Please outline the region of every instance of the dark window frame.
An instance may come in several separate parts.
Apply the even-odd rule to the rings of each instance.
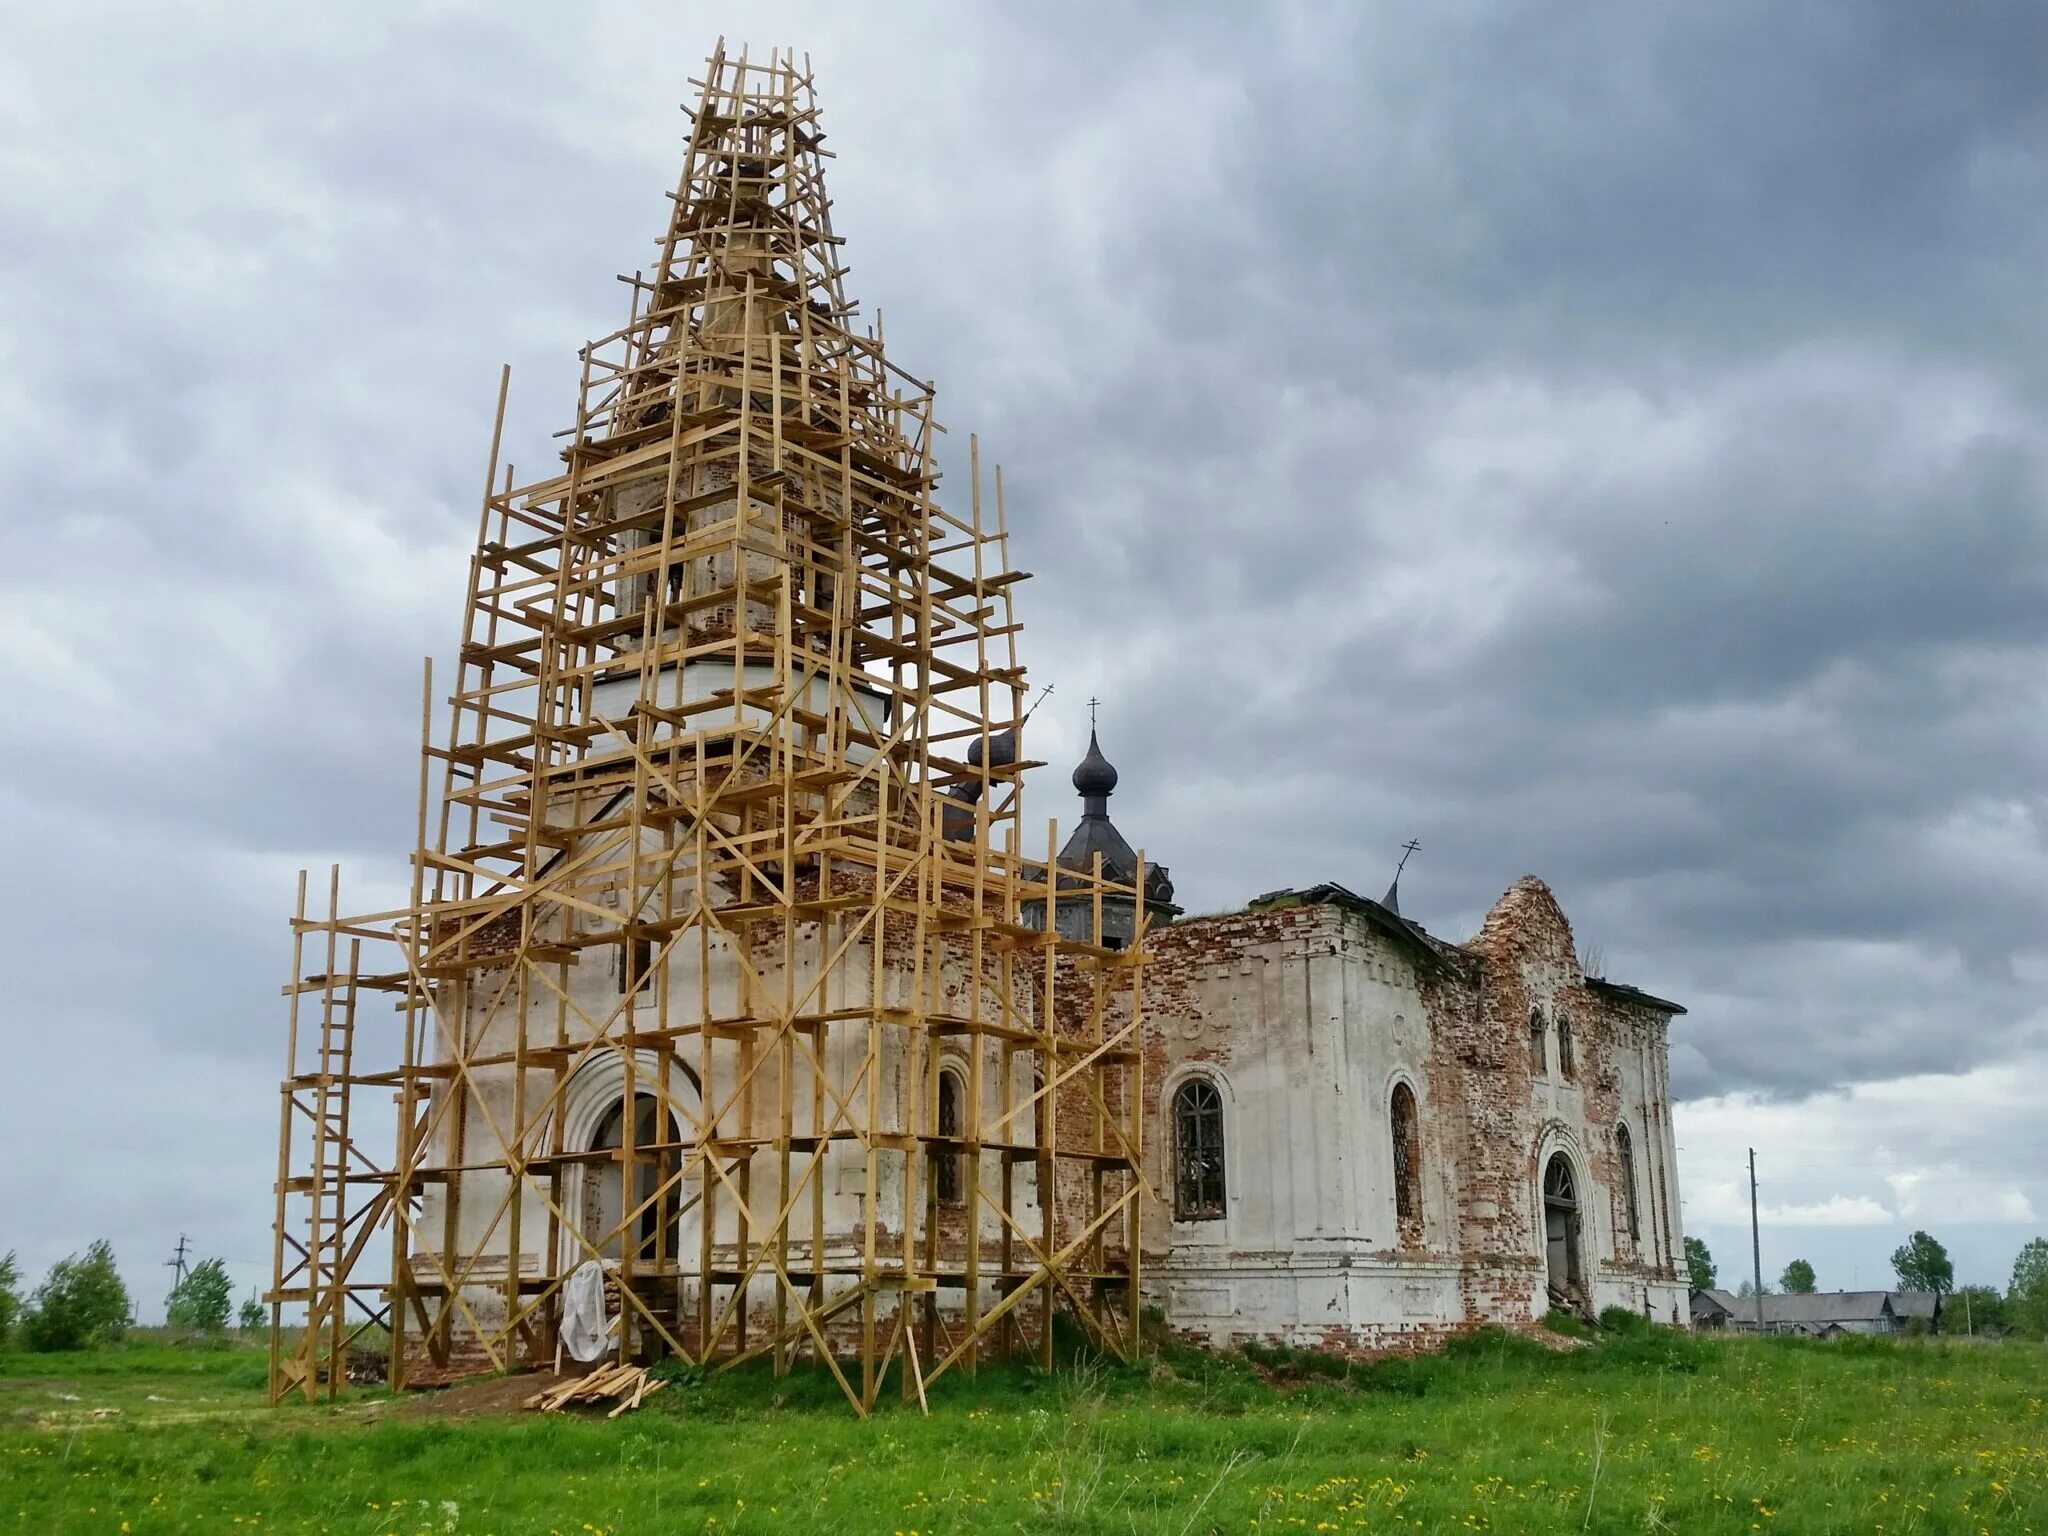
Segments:
[[[648,992],[653,984],[655,971],[654,962],[654,942],[651,938],[630,937],[620,940],[618,959],[617,980],[620,994]]]
[[[1397,1221],[1403,1224],[1418,1223],[1421,1218],[1421,1159],[1419,1107],[1413,1088],[1406,1081],[1396,1081],[1389,1097],[1389,1126],[1393,1157]]]
[[[1625,1121],[1616,1124],[1616,1148],[1623,1186],[1627,1234],[1631,1241],[1640,1241],[1640,1206],[1632,1136]]]
[[[1204,1075],[1185,1080],[1174,1092],[1172,1119],[1174,1142],[1174,1220],[1187,1222],[1224,1219],[1227,1201],[1227,1154],[1222,1095],[1217,1083]]]

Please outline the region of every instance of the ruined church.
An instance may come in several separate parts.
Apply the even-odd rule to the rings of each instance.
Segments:
[[[942,498],[932,391],[858,317],[824,179],[823,123],[807,65],[718,50],[707,63],[652,265],[629,276],[625,323],[581,349],[575,415],[535,479],[502,464],[503,383],[452,681],[426,678],[412,888],[400,909],[347,916],[335,874],[294,911],[271,1307],[272,1396],[338,1393],[357,1339],[387,1336],[393,1386],[577,1357],[823,1368],[865,1414],[888,1384],[917,1402],[944,1373],[1021,1350],[1050,1365],[1062,1317],[1094,1347],[1132,1359],[1150,1310],[1191,1337],[1405,1348],[1484,1321],[1526,1324],[1554,1306],[1684,1317],[1665,1033],[1678,1005],[1583,972],[1565,918],[1540,882],[1519,881],[1462,945],[1335,884],[1271,893],[1228,915],[1181,918],[1168,871],[1135,853],[1108,813],[1118,776],[1094,739],[1073,777],[1081,812],[1064,842],[1024,814],[1028,683],[1002,483],[957,439]]]
[[[1499,897],[1470,941],[1446,942],[1400,912],[1398,881],[1377,901],[1333,883],[1269,892],[1233,912],[1177,920],[1167,869],[1154,865],[1130,915],[1145,912],[1146,1167],[1161,1197],[1144,1224],[1152,1298],[1177,1330],[1218,1344],[1251,1339],[1336,1348],[1403,1347],[1479,1323],[1523,1325],[1556,1307],[1591,1316],[1612,1305],[1680,1326],[1688,1316],[1668,1064],[1668,1030],[1681,1005],[1583,971],[1565,915],[1543,881],[1527,875]],[[1118,777],[1094,737],[1073,778],[1084,812],[1061,860],[1078,868],[1102,852],[1112,868],[1134,875],[1136,857],[1107,814]]]

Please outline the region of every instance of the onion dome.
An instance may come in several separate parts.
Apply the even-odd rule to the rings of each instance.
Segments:
[[[942,833],[949,840],[966,840],[973,836],[974,819],[966,807],[974,807],[980,800],[984,783],[978,775],[946,786],[939,793],[958,804],[942,807]],[[1017,761],[1017,733],[1013,728],[988,737],[990,769],[1008,767]],[[971,768],[981,770],[984,754],[982,736],[976,736],[968,745],[966,760]]]
[[[1095,732],[1092,730],[1087,754],[1073,772],[1072,782],[1077,792],[1087,800],[1105,799],[1117,788],[1118,772],[1101,753]]]
[[[991,767],[1006,767],[1014,764],[1017,759],[1017,739],[1015,730],[1005,730],[989,738],[990,751],[989,762]],[[970,766],[979,768],[983,761],[983,737],[977,736],[969,744],[966,759]]]

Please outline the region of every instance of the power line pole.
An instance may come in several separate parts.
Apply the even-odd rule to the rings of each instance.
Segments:
[[[187,1274],[186,1257],[188,1238],[181,1233],[174,1256],[166,1261],[167,1267],[174,1267],[174,1278],[173,1295],[182,1287]]]
[[[1757,1331],[1761,1334],[1764,1328],[1763,1288],[1761,1278],[1760,1245],[1758,1217],[1755,1152],[1753,1147],[1748,1150],[1749,1166],[1750,1200],[1752,1219],[1752,1247],[1754,1296]]]

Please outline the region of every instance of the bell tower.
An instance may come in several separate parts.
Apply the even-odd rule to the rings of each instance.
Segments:
[[[1092,718],[1097,701],[1091,700],[1091,731],[1087,753],[1072,773],[1072,785],[1083,801],[1082,815],[1056,858],[1059,892],[1055,906],[1055,930],[1065,937],[1077,939],[1095,931],[1097,919],[1092,884],[1099,877],[1121,887],[1116,894],[1102,897],[1100,921],[1101,940],[1108,948],[1121,949],[1135,943],[1139,932],[1138,914],[1141,906],[1150,925],[1168,924],[1182,910],[1173,903],[1174,886],[1165,865],[1145,865],[1141,892],[1138,888],[1139,858],[1108,816],[1108,801],[1119,783],[1119,773],[1103,754]],[[1027,904],[1025,921],[1043,926],[1043,903]]]
[[[400,911],[347,917],[331,881],[324,911],[296,911],[272,1291],[272,1397],[338,1393],[352,1342],[369,1326],[389,1330],[393,1387],[550,1359],[570,1275],[603,1267],[618,1361],[673,1355],[710,1369],[756,1357],[827,1370],[865,1415],[889,1378],[913,1402],[935,1376],[1014,1349],[1052,1363],[1054,1314],[1064,1311],[1095,1346],[1129,1358],[1137,1348],[1144,1101],[1125,859],[1072,869],[1028,856],[1020,805],[1025,690],[999,475],[990,498],[969,437],[955,500],[939,499],[933,387],[898,365],[856,313],[824,183],[824,133],[808,67],[789,53],[734,57],[719,48],[698,84],[682,169],[651,271],[634,275],[625,323],[580,350],[582,381],[558,465],[523,483],[500,462],[503,385],[447,715],[438,721],[429,670],[412,894]],[[356,1086],[398,1097],[396,1148],[356,1144],[348,1108]],[[401,1025],[358,1054],[354,1024],[370,992]],[[1056,880],[1062,915],[1056,932],[1017,920]],[[358,1264],[375,1233],[389,1243],[389,1265]],[[1070,973],[1057,1022],[1043,999]]]

